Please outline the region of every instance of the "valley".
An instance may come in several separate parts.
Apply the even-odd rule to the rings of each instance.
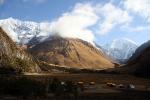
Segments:
[[[135,42],[125,38],[115,40],[111,43],[104,46],[100,46],[93,41],[86,41],[80,38],[64,37],[60,35],[62,33],[56,33],[49,35],[45,32],[44,28],[40,29],[41,23],[30,22],[22,21],[11,18],[3,20],[0,20],[0,96],[1,100],[50,100],[48,99],[55,100],[70,100],[68,99],[74,100],[75,98],[78,100],[95,100],[99,99],[106,100],[114,100],[115,97],[118,100],[149,100],[150,96],[150,41],[148,41],[139,46]]]

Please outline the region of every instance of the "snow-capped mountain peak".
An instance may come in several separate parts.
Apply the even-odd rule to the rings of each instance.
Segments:
[[[20,43],[25,44],[29,42],[33,37],[38,37],[42,36],[43,37],[47,37],[48,35],[48,30],[47,32],[44,28],[43,30],[43,23],[38,23],[30,21],[22,21],[17,19],[11,18],[7,18],[9,19],[0,20],[0,27],[2,27],[14,41]]]
[[[128,48],[128,46],[133,45],[133,46],[137,45],[135,42],[127,38],[121,38],[119,39],[114,39],[111,43],[110,48],[113,48],[120,49],[124,48],[125,44]]]
[[[129,39],[125,38],[119,38],[121,39],[116,39],[112,41],[113,42],[106,44],[107,45],[103,46],[104,50],[104,52],[110,57],[118,62],[122,62],[122,60],[125,60],[130,58],[137,48],[138,46],[135,42]]]

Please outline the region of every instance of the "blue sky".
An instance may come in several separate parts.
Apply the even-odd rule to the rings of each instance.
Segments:
[[[142,44],[142,43],[147,41],[150,40],[150,8],[149,10],[150,4],[150,0],[0,0],[0,19],[5,19],[11,17],[22,20],[26,21],[45,22],[53,23],[54,29],[66,36],[73,36],[77,37],[86,38],[85,40],[93,41],[91,40],[93,40],[100,45],[103,45],[115,39],[122,38],[128,38],[134,41],[138,44]],[[56,28],[54,27],[61,27],[64,29]]]

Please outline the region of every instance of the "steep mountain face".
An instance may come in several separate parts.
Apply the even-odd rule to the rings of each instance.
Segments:
[[[4,32],[2,28],[0,28],[0,72],[4,73],[11,70],[11,71],[16,72],[39,72],[40,70],[40,69],[37,64],[33,61],[32,57],[28,54],[22,49],[18,47],[17,46],[11,39],[7,34],[7,33]]]
[[[123,39],[118,39],[114,40],[109,44],[108,44],[103,47],[104,49],[103,48],[104,53],[108,55],[110,57],[115,61],[119,63],[124,63],[130,58],[137,48],[138,47],[137,44],[130,40],[125,38],[121,38]]]
[[[29,50],[29,52],[39,59],[39,60],[44,61],[48,63],[54,64],[57,65],[64,66],[69,68],[86,69],[100,69],[113,68],[114,66],[114,64],[109,61],[103,54],[102,52],[101,52],[92,45],[89,43],[79,39],[65,38],[57,37],[54,36],[49,38],[43,42],[36,45],[30,45]]]

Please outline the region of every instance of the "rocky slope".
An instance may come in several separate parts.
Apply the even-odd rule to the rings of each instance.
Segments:
[[[17,46],[11,39],[7,34],[8,33],[4,32],[2,28],[0,28],[0,72],[4,73],[8,71],[17,72],[39,72],[40,70],[40,69],[37,64],[33,61],[32,57],[22,49],[18,47]]]
[[[68,68],[87,69],[102,69],[113,68],[114,66],[114,64],[108,60],[102,52],[101,52],[92,45],[89,43],[79,39],[65,38],[57,37],[59,36],[56,36],[48,38],[46,41],[45,41],[36,45],[29,45],[29,52],[40,60],[49,63],[57,65],[64,66]]]

